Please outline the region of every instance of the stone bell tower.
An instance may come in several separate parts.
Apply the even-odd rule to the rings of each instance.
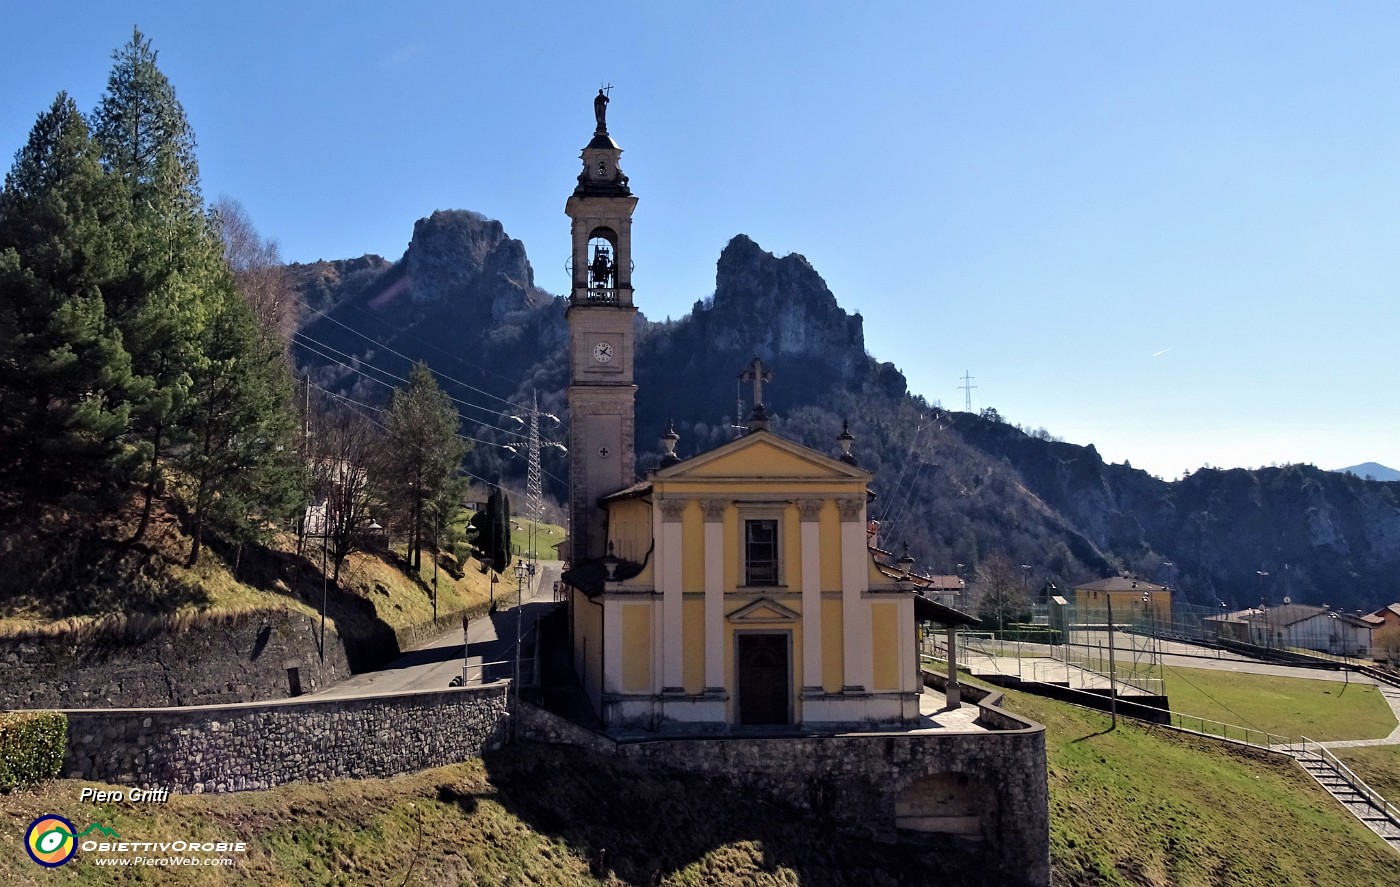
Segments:
[[[605,514],[598,504],[599,498],[631,485],[635,478],[634,433],[634,307],[631,280],[631,217],[637,202],[618,163],[622,150],[609,136],[606,125],[607,87],[593,99],[597,125],[591,140],[582,151],[583,170],[564,210],[572,224],[571,295],[566,317],[570,333],[569,430],[570,496],[569,558],[574,565],[607,554]]]

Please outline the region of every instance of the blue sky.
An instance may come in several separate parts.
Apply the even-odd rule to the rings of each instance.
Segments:
[[[60,88],[94,108],[115,50],[138,24],[153,41],[197,134],[205,195],[235,197],[289,260],[403,254],[415,220],[437,209],[468,208],[498,219],[527,246],[540,286],[562,294],[569,231],[562,210],[593,124],[590,100],[602,80],[615,85],[608,119],[639,201],[634,238],[638,303],[651,318],[678,317],[714,289],[714,263],[725,242],[742,231],[772,252],[805,254],[846,308],[863,313],[870,353],[901,367],[915,392],[961,410],[963,372],[973,375],[973,403],[1170,479],[1187,469],[1309,461],[1326,469],[1371,460],[1400,468],[1400,419],[1395,388],[1400,299],[1400,5],[1392,3],[725,3],[66,3],[3,2],[7,49],[0,57],[0,151],[13,153]]]

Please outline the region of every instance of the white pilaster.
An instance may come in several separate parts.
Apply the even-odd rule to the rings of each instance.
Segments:
[[[821,566],[819,513],[824,503],[820,500],[803,500],[798,503],[800,517],[801,575],[803,655],[803,692],[820,694],[822,690],[822,606],[820,580]]]
[[[723,635],[724,631],[724,533],[723,516],[727,503],[717,500],[707,500],[702,503],[705,517],[704,530],[704,597],[705,689],[707,693],[723,693],[725,688]]]
[[[664,559],[658,564],[662,595],[662,693],[683,693],[683,605],[682,584],[683,514],[688,501],[668,499],[658,502],[662,514],[661,531],[658,552],[664,552]]]
[[[857,499],[837,500],[840,513],[843,633],[844,692],[867,693],[873,684],[872,626],[869,604],[860,597],[867,587],[867,553],[863,502]]]

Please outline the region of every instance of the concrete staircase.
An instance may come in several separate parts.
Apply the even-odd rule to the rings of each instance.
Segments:
[[[1304,739],[1302,743],[1291,748],[1290,752],[1302,767],[1343,806],[1369,828],[1384,839],[1396,850],[1400,852],[1400,809],[1387,801],[1368,786],[1327,749],[1316,743]]]

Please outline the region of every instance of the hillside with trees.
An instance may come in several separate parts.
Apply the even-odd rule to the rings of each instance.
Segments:
[[[436,553],[452,529],[467,484],[460,465],[471,444],[459,435],[460,416],[425,364],[417,366],[370,407],[294,379],[290,347],[303,309],[274,242],[261,236],[236,200],[207,204],[201,191],[194,132],[150,41],[138,31],[114,54],[111,73],[97,106],[87,115],[63,92],[40,114],[0,189],[0,558],[0,616],[27,624],[73,616],[133,616],[221,606],[219,588],[247,607],[248,579],[265,592],[256,606],[306,609],[319,547],[338,593],[343,564],[356,552],[402,545],[404,574],[417,577],[424,569],[423,548]]]

